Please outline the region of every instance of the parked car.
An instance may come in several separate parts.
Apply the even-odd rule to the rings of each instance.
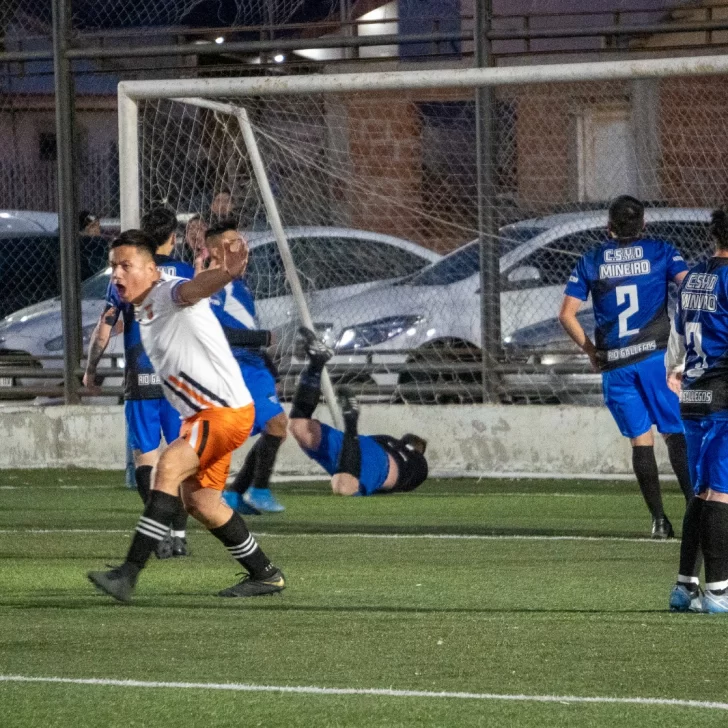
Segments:
[[[474,240],[412,277],[361,294],[324,310],[314,309],[312,315],[318,331],[338,352],[334,362],[362,363],[382,361],[401,364],[422,358],[429,362],[479,361],[481,341],[480,310],[480,271],[478,242]],[[501,328],[505,343],[518,330],[555,317],[561,302],[565,283],[578,258],[605,237],[608,210],[589,212],[564,214],[528,220],[509,226],[501,231],[500,284]],[[708,230],[711,210],[687,208],[651,208],[646,211],[646,234],[669,240],[693,261],[712,249]],[[384,384],[411,382],[411,375],[377,374],[369,377],[363,365],[359,379]],[[423,380],[432,380],[432,374],[423,374]],[[292,328],[282,338],[292,335]]]
[[[320,310],[377,285],[420,270],[443,256],[414,243],[387,235],[342,228],[304,227],[287,229],[290,247],[307,299]],[[19,352],[49,368],[60,368],[63,345],[60,299],[56,297],[17,311],[0,320],[0,355],[5,351]],[[261,328],[273,328],[280,326],[295,316],[293,302],[273,233],[256,233],[249,236],[250,253],[247,277],[255,296]],[[85,347],[102,310],[111,271],[107,268],[85,281],[81,287],[83,341]],[[113,336],[107,352],[121,357],[123,353],[122,337]],[[57,380],[41,380],[57,385]]]
[[[60,240],[57,232],[0,232],[0,317],[19,309],[58,295],[60,291]],[[105,237],[80,236],[79,241],[82,279],[89,277],[108,265],[108,241]]]
[[[58,213],[18,210],[2,210],[0,213],[0,233],[5,234],[15,234],[45,232],[55,232],[58,228]]]

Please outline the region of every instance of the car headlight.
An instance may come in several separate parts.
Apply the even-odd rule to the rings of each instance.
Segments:
[[[421,316],[413,315],[387,317],[345,328],[339,336],[334,349],[341,350],[362,349],[380,344],[390,340],[404,333],[412,335],[416,332],[416,326],[423,320]]]
[[[44,343],[45,348],[49,351],[59,351],[63,349],[64,343],[64,336],[60,335]],[[82,329],[82,341],[84,345],[89,343],[91,335],[96,327],[96,323],[85,326]]]

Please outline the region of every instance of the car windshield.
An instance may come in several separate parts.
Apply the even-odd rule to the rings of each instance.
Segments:
[[[523,227],[519,225],[509,225],[501,228],[499,243],[501,256],[510,252],[525,242],[546,231],[549,228],[543,227]]]
[[[97,300],[105,298],[110,279],[110,268],[99,272],[84,281],[81,286],[81,300]]]
[[[469,243],[448,256],[404,281],[407,285],[422,286],[449,285],[466,279],[479,271],[479,255],[478,240]],[[528,240],[543,232],[545,228],[507,226],[501,230],[499,241],[500,255],[504,255]]]

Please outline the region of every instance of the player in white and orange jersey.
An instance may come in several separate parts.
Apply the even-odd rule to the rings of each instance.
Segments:
[[[169,277],[159,271],[154,261],[154,243],[143,231],[129,229],[111,243],[112,280],[122,300],[134,304],[143,346],[163,385],[165,396],[184,418],[179,438],[166,447],[159,460],[154,483],[124,563],[109,571],[89,572],[88,577],[96,586],[119,601],[129,602],[138,576],[159,540],[166,535],[175,511],[175,499],[181,494],[186,510],[218,538],[248,573],[241,582],[220,592],[220,596],[254,596],[279,592],[286,586],[282,572],[270,563],[240,517],[219,496],[225,485],[232,453],[247,439],[254,421],[254,405],[221,327],[208,304],[207,298],[243,273],[247,264],[247,247],[238,241],[224,246],[224,267],[202,272],[192,280]]]

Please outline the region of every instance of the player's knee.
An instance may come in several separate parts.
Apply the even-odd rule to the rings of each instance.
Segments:
[[[358,492],[359,488],[359,483],[354,477],[346,474],[337,474],[332,478],[331,485],[333,494],[343,496],[351,496]]]
[[[184,501],[184,508],[188,515],[197,520],[200,520],[202,514],[198,505],[193,501]]]
[[[282,412],[269,420],[266,424],[265,431],[269,434],[282,439],[285,439],[288,433],[289,420],[285,413]]]
[[[290,419],[288,422],[288,431],[298,443],[303,446],[307,437],[309,429],[307,425],[308,420],[296,419]]]

